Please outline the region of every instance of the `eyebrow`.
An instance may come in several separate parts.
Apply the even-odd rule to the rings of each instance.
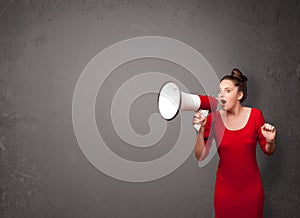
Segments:
[[[230,87],[225,87],[224,90],[228,89],[232,90],[232,88]],[[222,89],[220,88],[219,86],[218,90]]]

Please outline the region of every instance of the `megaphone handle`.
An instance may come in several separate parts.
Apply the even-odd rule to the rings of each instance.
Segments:
[[[199,112],[206,117],[208,116],[209,110],[201,110],[200,108]],[[198,132],[200,129],[201,125],[199,124],[194,124],[193,126]]]
[[[199,124],[194,124],[193,126],[197,131],[197,133],[200,129],[201,125]]]

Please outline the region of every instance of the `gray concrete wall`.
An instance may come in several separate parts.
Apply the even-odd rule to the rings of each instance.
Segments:
[[[299,133],[300,29],[300,5],[298,1],[115,1],[75,1],[2,0],[0,4],[0,181],[0,217],[213,217],[213,197],[215,176],[218,159],[217,154],[205,168],[198,168],[193,154],[175,171],[166,177],[146,183],[134,183],[117,180],[104,174],[91,165],[80,149],[74,133],[72,121],[72,99],[76,83],[88,62],[101,51],[111,45],[125,39],[140,36],[153,35],[173,38],[186,43],[201,53],[209,62],[220,78],[234,67],[240,68],[249,78],[249,95],[245,104],[263,110],[266,120],[277,127],[277,151],[269,158],[258,149],[257,154],[265,191],[265,217],[300,217],[299,202],[300,195],[299,182]],[[176,128],[170,132],[172,136],[156,146],[147,150],[133,148],[119,138],[113,130],[109,116],[109,104],[114,93],[123,82],[140,72],[155,71],[171,74],[189,87],[192,92],[200,92],[201,88],[189,73],[174,64],[159,60],[136,60],[113,72],[100,89],[97,100],[97,119],[99,130],[113,151],[126,158],[138,161],[150,160],[169,151],[176,136]],[[145,124],[150,115],[155,112],[156,94],[138,98],[130,113],[132,125],[141,134],[146,134],[150,127]]]

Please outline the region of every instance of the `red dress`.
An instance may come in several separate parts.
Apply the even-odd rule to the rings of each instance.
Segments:
[[[256,155],[256,146],[258,142],[264,153],[271,155],[265,150],[266,140],[261,132],[261,127],[265,122],[261,111],[252,107],[246,126],[238,130],[230,130],[226,128],[223,122],[219,111],[208,116],[204,134],[207,149],[209,150],[213,137],[216,141],[216,145],[218,146],[218,153],[220,158],[216,178],[214,198],[215,218],[263,218],[264,194],[259,168],[257,164]],[[211,134],[209,133],[212,128]]]

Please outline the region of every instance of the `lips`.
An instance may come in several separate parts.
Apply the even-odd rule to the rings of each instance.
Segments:
[[[223,104],[227,103],[226,102],[226,100],[223,99],[219,101],[222,103]]]

